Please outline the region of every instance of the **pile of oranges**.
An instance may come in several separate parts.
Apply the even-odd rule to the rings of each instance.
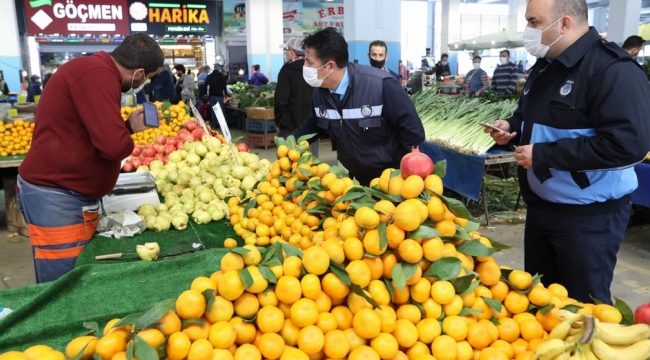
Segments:
[[[25,155],[30,149],[35,124],[21,119],[17,119],[12,123],[5,123],[0,120],[0,133],[2,135],[0,142],[0,156],[6,156]]]
[[[167,102],[156,102],[152,103],[157,107],[160,126],[157,128],[149,128],[144,131],[136,133],[131,136],[135,143],[139,145],[153,144],[157,135],[161,134],[168,138],[175,136],[186,121],[192,119],[189,114],[190,110],[182,100],[176,105],[172,105]],[[136,110],[143,107],[139,106],[132,107],[128,106],[121,108],[121,116],[126,121],[131,113]]]
[[[388,169],[367,188],[342,175],[342,169],[321,164],[308,153],[308,144],[290,139],[288,144],[280,143],[278,149],[279,160],[272,164],[269,176],[245,199],[229,198],[230,220],[247,245],[239,249],[232,238],[224,243],[233,249],[221,259],[219,269],[207,277],[198,277],[175,299],[165,300],[141,314],[110,320],[99,334],[72,339],[63,353],[43,346],[0,355],[0,360],[51,360],[100,358],[104,360],[148,359],[197,360],[409,359],[413,360],[530,359],[535,348],[545,341],[558,322],[555,313],[560,309],[593,315],[603,322],[621,323],[621,312],[609,305],[582,304],[568,297],[567,290],[559,284],[541,285],[539,276],[498,265],[492,256],[497,249],[506,247],[477,233],[478,225],[468,220],[463,205],[442,195],[442,181],[434,173],[423,179],[403,178],[397,170]]]

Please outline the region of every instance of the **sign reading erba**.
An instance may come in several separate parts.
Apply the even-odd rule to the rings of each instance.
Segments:
[[[59,34],[63,35],[74,34],[89,34],[129,35],[126,0],[25,0],[25,8],[28,33],[32,35],[39,34]]]
[[[160,36],[165,35],[209,35],[216,36],[218,30],[217,13],[217,5],[215,0],[188,0],[184,1],[164,0],[153,0],[149,1],[129,0],[129,13],[130,29],[132,33],[139,32],[143,32]]]

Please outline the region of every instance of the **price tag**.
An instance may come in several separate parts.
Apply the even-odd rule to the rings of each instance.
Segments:
[[[26,103],[27,101],[26,102],[27,98],[27,95],[18,95],[17,98],[17,103]]]
[[[229,130],[226,120],[219,103],[217,102],[212,108],[217,117],[218,121],[220,125],[221,131],[224,136],[225,140],[226,138],[227,143],[231,143],[232,136]]]
[[[41,96],[42,95],[35,95],[34,97],[34,101],[37,106],[40,100]]]
[[[18,116],[18,111],[19,110],[11,108],[13,109],[8,109],[8,116]]]

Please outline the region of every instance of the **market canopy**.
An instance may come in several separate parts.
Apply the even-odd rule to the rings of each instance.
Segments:
[[[523,32],[506,31],[502,31],[496,33],[485,35],[471,39],[462,40],[456,43],[449,44],[450,51],[473,50],[482,50],[496,48],[514,48],[523,46]]]

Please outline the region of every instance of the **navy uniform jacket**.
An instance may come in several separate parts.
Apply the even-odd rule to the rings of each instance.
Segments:
[[[650,148],[650,86],[641,67],[617,45],[604,41],[593,27],[554,60],[539,59],[533,67],[514,115],[508,120],[511,130],[520,134],[513,140],[513,144],[533,144],[533,170],[518,169],[522,194],[527,203],[549,207],[556,211],[591,215],[615,210],[629,201],[629,194],[637,188],[637,179],[633,166],[644,159]]]
[[[380,176],[382,171],[387,168],[399,168],[400,159],[415,146],[419,146],[424,140],[424,128],[413,103],[401,86],[388,72],[368,66],[348,63],[347,69],[349,78],[349,85],[340,104],[335,101],[329,89],[319,88],[314,90],[312,111],[309,117],[293,134],[296,138],[306,134],[317,133],[319,129],[327,130],[337,145],[337,158],[362,185],[368,185],[373,178]]]

